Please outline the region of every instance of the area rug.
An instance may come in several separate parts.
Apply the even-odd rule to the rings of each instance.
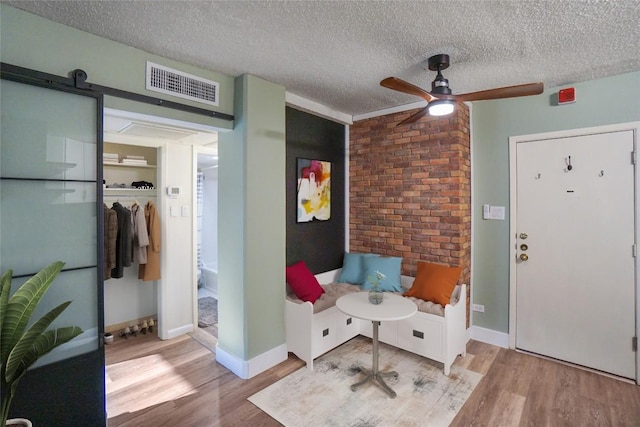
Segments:
[[[369,369],[372,361],[371,339],[357,337],[315,360],[314,371],[309,371],[305,366],[247,399],[286,427],[343,426],[353,427],[420,426],[448,426],[481,379],[483,375],[452,365],[450,377],[443,376],[442,365],[413,354],[385,344],[379,345],[379,366],[381,371],[394,370],[399,374],[399,379],[385,378],[386,382],[398,394],[395,399],[390,398],[381,388],[371,382],[352,392],[350,386],[364,378],[361,368]]]
[[[204,297],[198,299],[198,326],[202,328],[208,327],[213,325],[218,322],[218,316],[217,299],[210,297]]]

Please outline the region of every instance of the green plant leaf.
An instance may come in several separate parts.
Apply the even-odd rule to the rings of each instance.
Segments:
[[[67,301],[54,308],[42,317],[35,323],[28,330],[19,340],[8,356],[5,368],[5,377],[8,382],[11,382],[19,366],[24,363],[24,357],[31,348],[38,338],[47,328],[67,307],[72,301]]]
[[[51,264],[41,270],[34,276],[28,279],[14,294],[9,300],[1,317],[3,317],[1,334],[2,338],[0,346],[0,359],[3,363],[7,361],[8,356],[17,343],[25,329],[35,308],[53,281],[64,266],[63,262],[58,261]]]
[[[14,374],[14,382],[20,379],[26,372],[27,368],[37,361],[39,358],[48,353],[55,348],[69,341],[82,333],[82,329],[76,326],[70,326],[46,331],[39,335],[29,350],[22,358]]]
[[[11,285],[13,271],[9,268],[0,278],[0,334],[2,331],[2,326],[4,322],[4,319],[7,308]],[[1,360],[4,362],[4,359]]]

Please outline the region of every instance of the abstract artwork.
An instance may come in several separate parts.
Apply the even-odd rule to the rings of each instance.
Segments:
[[[330,190],[331,176],[331,163],[326,161],[297,158],[297,222],[310,222],[316,220],[325,221],[330,219],[331,213],[331,194]]]

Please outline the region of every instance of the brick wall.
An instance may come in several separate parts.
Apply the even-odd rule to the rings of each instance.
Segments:
[[[427,261],[449,265],[460,265],[463,269],[460,281],[470,285],[470,226],[471,222],[470,201],[470,159],[469,112],[466,106],[458,105],[452,115],[441,118],[426,116],[413,124],[396,127],[399,122],[415,112],[411,111],[377,117],[356,122],[350,127],[349,172],[350,252],[373,252],[389,256],[403,257],[402,274],[415,276],[417,261]]]

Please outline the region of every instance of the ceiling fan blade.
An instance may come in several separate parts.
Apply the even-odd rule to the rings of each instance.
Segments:
[[[412,123],[418,120],[424,116],[428,113],[428,106],[423,108],[416,113],[410,116],[406,119],[400,122],[396,125],[396,127]]]
[[[542,93],[544,89],[543,83],[531,83],[493,89],[458,95],[454,95],[455,100],[458,102],[486,100],[509,98],[536,95]]]
[[[413,95],[418,96],[424,99],[428,102],[437,99],[426,91],[419,87],[400,79],[393,77],[388,77],[381,81],[380,85],[387,88],[398,91]]]

